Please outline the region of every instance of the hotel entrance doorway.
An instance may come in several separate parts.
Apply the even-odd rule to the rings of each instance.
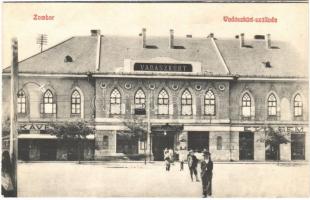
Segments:
[[[153,150],[154,161],[163,161],[164,159],[164,149],[166,148],[171,149],[169,148],[174,149],[174,134],[162,134],[158,133],[160,134],[153,135],[152,140],[152,152]]]

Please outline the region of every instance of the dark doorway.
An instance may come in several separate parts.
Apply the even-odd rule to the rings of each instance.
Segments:
[[[83,140],[79,141],[75,140],[73,141],[69,141],[64,145],[68,146],[67,153],[67,159],[71,161],[82,160],[84,160],[84,145],[85,141]]]
[[[278,160],[279,156],[279,145],[275,144],[270,144],[266,143],[265,146],[265,154],[266,160]]]
[[[174,149],[174,134],[170,133],[168,133],[165,135],[162,133],[152,133],[154,134],[152,138],[152,150],[155,162],[156,161],[163,161],[164,159],[164,149],[166,148],[171,149],[169,148]]]
[[[305,160],[305,135],[301,134],[291,134],[291,160]]]
[[[254,134],[251,132],[240,132],[239,135],[239,160],[254,160]]]
[[[25,161],[29,161],[30,156],[29,155],[29,147],[30,149],[29,145],[30,141],[28,140],[23,139],[19,139],[18,142],[18,159],[21,160]]]
[[[204,149],[209,150],[209,132],[188,132],[188,148],[189,150],[193,150],[198,152],[202,152],[203,150]]]
[[[47,161],[56,160],[57,146],[57,141],[55,140],[42,140],[37,143],[39,143],[40,153],[40,160],[45,161]]]

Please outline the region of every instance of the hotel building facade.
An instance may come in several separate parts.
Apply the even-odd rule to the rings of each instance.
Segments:
[[[309,135],[308,130],[308,82],[306,61],[289,43],[271,40],[271,35],[256,35],[251,39],[242,34],[226,39],[217,38],[212,33],[204,38],[196,38],[190,35],[175,37],[172,29],[167,37],[147,37],[146,30],[142,28],[142,32],[136,37],[106,36],[100,34],[100,30],[91,30],[91,36],[78,36],[70,38],[44,51],[19,62],[18,91],[17,101],[19,141],[19,160],[73,160],[77,158],[75,144],[64,144],[54,136],[47,134],[46,129],[51,122],[73,121],[83,119],[96,128],[95,134],[88,136],[83,149],[83,160],[103,160],[108,157],[137,155],[146,153],[151,160],[163,160],[163,148],[172,148],[177,153],[186,152],[190,149],[200,152],[204,149],[209,150],[216,161],[254,161],[276,160],[279,153],[281,160],[308,160]],[[125,123],[138,118],[148,131],[145,142],[122,134],[128,129]],[[3,70],[3,93],[2,114],[3,120],[9,117],[10,101],[10,67]],[[284,134],[290,142],[276,146],[271,146],[262,141],[270,127]]]

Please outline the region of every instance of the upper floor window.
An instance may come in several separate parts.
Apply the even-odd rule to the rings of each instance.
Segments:
[[[80,114],[81,112],[81,97],[80,93],[76,90],[74,90],[71,96],[71,113],[74,114]]]
[[[145,93],[140,89],[136,92],[134,102],[135,104],[135,108],[145,108],[146,98]]]
[[[49,114],[55,114],[56,112],[56,104],[54,104],[53,94],[49,89],[44,93],[43,97],[42,112],[42,113]]]
[[[301,94],[297,94],[294,98],[294,115],[295,117],[299,117],[303,115],[303,104],[302,99],[300,95]]]
[[[214,94],[210,89],[206,94],[204,100],[205,115],[215,115],[215,98]]]
[[[168,115],[169,113],[169,96],[165,89],[161,90],[158,96],[158,114],[163,115]]]
[[[222,150],[222,138],[223,137],[219,136],[217,138],[217,150]]]
[[[121,114],[121,96],[120,92],[116,89],[115,89],[111,92],[110,99],[110,113],[113,114]]]
[[[184,115],[192,115],[192,96],[190,92],[186,89],[183,93],[181,97],[181,114]]]
[[[274,94],[270,94],[268,98],[268,116],[276,116],[277,114],[277,102],[276,98]]]
[[[252,104],[250,95],[247,93],[245,93],[242,98],[242,116],[245,117],[250,117],[251,115],[251,104]]]
[[[26,98],[25,94],[23,90],[20,90],[17,95],[17,112],[20,113],[26,113]]]

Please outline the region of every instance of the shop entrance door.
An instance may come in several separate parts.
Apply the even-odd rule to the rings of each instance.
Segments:
[[[240,132],[239,135],[239,160],[254,160],[254,134],[251,132]]]
[[[291,134],[291,159],[294,160],[305,160],[305,135],[301,134]]]
[[[188,132],[188,148],[189,150],[193,150],[197,152],[202,152],[203,150],[204,149],[209,150],[209,132]]]
[[[267,144],[266,142],[265,147],[265,152],[266,160],[278,160],[279,154],[279,145],[273,144]]]
[[[152,150],[154,158],[154,161],[163,161],[164,159],[164,149],[166,148],[171,149],[169,148],[174,149],[174,134],[166,134],[166,135],[158,133],[158,134],[153,135],[152,140]]]

